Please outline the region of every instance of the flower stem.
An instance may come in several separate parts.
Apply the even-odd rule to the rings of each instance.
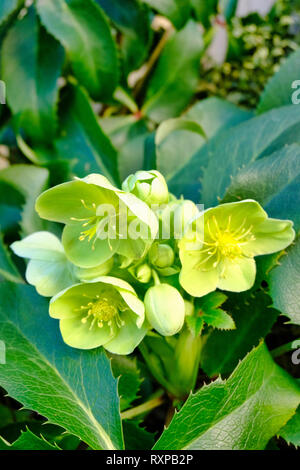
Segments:
[[[163,397],[164,391],[160,389],[157,393],[157,396],[138,406],[125,411],[121,413],[121,418],[124,419],[131,419],[135,417],[150,411],[164,403],[164,401],[165,401]]]

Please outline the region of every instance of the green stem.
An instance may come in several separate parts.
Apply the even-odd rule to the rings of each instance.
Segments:
[[[154,270],[152,270],[152,275],[155,285],[159,285],[160,284],[160,280],[158,275],[156,271]]]
[[[276,358],[292,350],[297,348],[297,346],[296,342],[298,341],[299,345],[298,347],[300,347],[300,339],[296,340],[294,340],[290,342],[276,348],[271,351],[271,354],[273,358]]]
[[[163,390],[159,390],[159,394],[155,397],[142,404],[138,406],[125,411],[121,413],[121,418],[124,419],[131,419],[135,417],[150,411],[164,403],[165,400],[164,400],[163,396],[164,392]]]

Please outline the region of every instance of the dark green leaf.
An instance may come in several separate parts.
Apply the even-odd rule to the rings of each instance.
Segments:
[[[99,99],[108,100],[116,87],[118,80],[118,63],[116,46],[112,37],[110,29],[106,19],[100,7],[91,0],[53,0],[50,2],[47,0],[38,0],[37,7],[42,22],[48,31],[63,44],[70,58],[74,72],[79,81],[85,86],[89,93],[94,99]]]
[[[292,96],[295,91],[299,99],[299,93],[292,85],[294,81],[299,80],[300,68],[300,50],[298,49],[287,58],[281,66],[279,70],[269,81],[266,86],[264,91],[261,96],[259,104],[257,109],[258,113],[263,113],[273,108],[284,106],[292,103]],[[297,88],[299,88],[299,82]]]
[[[58,96],[57,80],[60,74],[63,58],[63,50],[59,43],[42,28],[41,29],[34,11],[30,10],[28,14],[12,27],[4,41],[2,49],[2,64],[3,78],[6,83],[7,95],[7,101],[14,114],[19,119],[18,124],[25,132],[27,136],[36,141],[45,141],[49,142],[54,138],[56,131],[56,104]]]
[[[53,445],[46,441],[43,437],[38,437],[29,430],[25,430],[27,431],[21,433],[20,437],[14,442],[10,444],[0,437],[0,450],[59,450],[59,448]]]
[[[0,367],[0,385],[14,398],[23,404],[26,408],[34,410],[47,418],[51,423],[59,425],[78,437],[95,449],[107,449],[122,448],[122,437],[117,390],[117,381],[113,378],[109,361],[102,348],[86,351],[82,351],[68,347],[62,341],[57,322],[49,317],[47,300],[37,295],[32,287],[4,282],[0,284],[0,337],[6,344],[6,364]]]
[[[69,87],[68,94],[62,102],[63,109],[61,119],[61,126],[62,136],[55,143],[56,148],[58,153],[62,159],[70,159],[73,164],[73,172],[79,177],[83,177],[90,173],[102,173],[111,180],[118,183],[119,178],[118,176],[116,152],[109,139],[102,130],[98,122],[86,92],[79,86]]]
[[[251,198],[257,200],[266,210],[271,217],[285,219],[290,219],[294,221],[297,231],[300,227],[300,215],[299,211],[300,197],[299,187],[300,183],[300,146],[294,144],[284,147],[270,156],[258,160],[242,169],[232,180],[230,185],[222,202],[227,202]]]
[[[138,422],[131,420],[124,420],[123,425],[125,444],[125,450],[150,450],[153,446],[155,441],[154,439],[154,435],[146,430],[140,426]]]
[[[287,251],[287,255],[280,259],[280,266],[273,269],[270,273],[269,280],[270,291],[275,307],[282,313],[290,318],[292,323],[300,325],[300,246],[300,239],[298,238],[294,246],[291,246]]]
[[[183,181],[187,183],[184,192],[187,197],[192,197],[198,201],[201,185],[199,172],[199,168],[206,167],[203,173],[203,178],[202,201],[208,206],[214,205],[218,202],[218,197],[223,198],[226,190],[230,183],[232,177],[234,177],[243,166],[251,163],[263,154],[264,151],[284,132],[295,124],[300,122],[300,115],[297,106],[287,106],[282,108],[276,109],[242,123],[225,132],[222,132],[213,138],[197,153],[192,158],[184,170]],[[187,175],[191,184],[189,189]],[[198,181],[196,180],[195,175],[199,175]]]
[[[0,4],[0,24],[4,23],[9,17],[19,10],[24,2],[24,0],[2,0]]]
[[[115,377],[119,378],[118,387],[118,392],[120,399],[121,411],[127,409],[131,404],[138,396],[138,392],[141,385],[141,381],[140,372],[137,366],[136,358],[131,358],[124,356],[113,355],[111,365],[112,363],[112,370]]]
[[[236,9],[238,4],[238,0],[220,0],[219,3],[219,9],[220,11],[227,21],[229,21],[235,14]]]
[[[296,382],[284,371],[274,363],[265,345],[260,343],[239,365],[227,381],[219,379],[190,396],[178,414],[175,415],[170,425],[164,432],[154,447],[155,450],[177,450],[181,449],[200,450],[208,449],[213,450],[221,449],[226,450],[263,450],[268,442],[280,429],[294,413],[300,401],[300,389]]]
[[[300,446],[300,409],[298,409],[296,413],[280,431],[279,434],[288,443],[298,447]]]
[[[176,33],[171,37],[162,53],[157,66],[152,76],[147,90],[146,99],[142,112],[154,121],[159,122],[169,118],[178,116],[183,109],[187,106],[196,90],[199,73],[199,64],[201,52],[203,48],[203,42],[201,32],[199,26],[194,21],[190,20],[182,30]]]
[[[14,282],[21,283],[23,282],[21,277],[17,269],[11,259],[9,252],[4,243],[2,235],[0,231],[0,281],[2,277],[3,278],[10,281]]]
[[[196,305],[196,314],[200,316],[203,320],[207,324],[216,328],[224,330],[230,330],[235,329],[235,324],[232,318],[222,309],[219,307],[227,300],[227,296],[221,292],[213,292],[197,300]]]
[[[230,331],[212,331],[207,340],[202,351],[201,362],[201,366],[210,377],[215,376],[220,373],[225,374],[230,373],[241,359],[250,351],[253,346],[258,344],[259,340],[267,334],[276,320],[279,312],[271,308],[271,299],[262,291],[234,294],[228,292],[228,299],[223,308],[232,315],[237,329]]]
[[[96,0],[106,13],[111,19],[119,30],[123,33],[124,37],[122,38],[121,47],[125,64],[125,74],[127,75],[130,71],[138,68],[146,58],[152,37],[150,25],[150,17],[148,9],[146,6],[141,4],[139,0]]]

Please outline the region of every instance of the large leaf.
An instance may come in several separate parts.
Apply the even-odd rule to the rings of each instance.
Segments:
[[[261,96],[259,104],[257,109],[258,113],[262,113],[274,108],[286,105],[291,104],[292,100],[293,89],[292,86],[293,82],[299,79],[300,69],[300,49],[298,49],[289,56],[281,66],[279,70],[269,81],[266,86],[264,91]]]
[[[243,166],[251,163],[261,156],[268,147],[283,133],[294,125],[300,122],[300,115],[297,106],[287,106],[281,108],[275,109],[235,126],[227,131],[221,132],[214,137],[193,156],[181,173],[182,182],[181,191],[186,197],[199,201],[201,186],[202,188],[201,200],[208,206],[214,205],[218,202],[218,198],[223,198],[226,190],[230,183],[232,177],[234,177]],[[203,188],[201,183],[203,178]]]
[[[125,64],[125,74],[138,68],[146,58],[152,37],[150,25],[150,15],[147,7],[138,0],[96,0],[117,27],[124,35],[121,42],[121,48]]]
[[[20,283],[24,282],[23,281],[19,273],[11,259],[9,252],[4,243],[2,235],[0,231],[0,281],[2,277],[3,278],[10,281]]]
[[[110,29],[106,19],[101,9],[96,3],[91,0],[38,0],[37,4],[37,8],[42,21],[47,30],[63,44],[70,58],[74,73],[80,82],[86,87],[90,94],[95,99],[99,99],[108,100],[116,87],[118,80],[118,64],[116,46],[112,37]]]
[[[270,273],[269,280],[270,291],[275,307],[290,318],[292,323],[300,325],[300,239],[298,238],[294,245],[287,250],[287,255],[280,259],[280,266],[273,269]]]
[[[156,167],[165,177],[168,180],[185,165],[199,147],[201,147],[206,140],[205,134],[201,126],[196,122],[181,118],[175,118],[164,121],[158,128],[155,137],[156,151]]]
[[[190,0],[141,0],[145,3],[164,16],[166,16],[174,25],[178,29],[182,27],[188,19],[190,14]]]
[[[239,365],[227,381],[219,379],[190,396],[178,414],[176,414],[168,427],[155,445],[153,449],[176,450],[182,449],[199,450],[215,450],[219,449],[228,450],[263,450],[268,442],[293,415],[300,401],[300,389],[296,382],[284,371],[274,363],[265,345],[260,343]]]
[[[267,334],[276,320],[279,312],[272,308],[270,308],[272,301],[264,292],[260,291],[256,293],[252,292],[248,293],[228,294],[228,299],[223,307],[233,318],[237,329],[229,331],[213,331],[209,336],[202,351],[201,360],[201,365],[205,372],[210,376],[215,376],[221,373],[225,374],[230,373],[241,359],[250,351],[253,346],[258,344],[259,340]]]
[[[186,119],[191,120],[199,124],[203,129],[207,138],[211,138],[223,129],[228,129],[249,119],[253,116],[252,112],[243,109],[229,102],[218,97],[211,97],[197,102],[182,116]]]
[[[28,286],[3,282],[0,286],[0,337],[6,344],[6,364],[0,367],[0,385],[14,398],[20,402],[27,408],[32,409],[44,416],[51,422],[60,426],[81,439],[94,449],[115,449],[122,448],[122,435],[117,392],[117,381],[113,378],[109,361],[102,348],[86,351],[82,351],[68,347],[62,341],[57,322],[48,316],[48,301],[34,293],[34,289]]]
[[[116,152],[109,139],[102,130],[85,91],[80,86],[71,86],[62,103],[63,107],[61,119],[61,126],[62,136],[55,143],[57,151],[61,158],[70,159],[74,164],[72,170],[79,177],[83,177],[90,173],[102,173],[114,182],[118,182],[118,176]]]
[[[0,450],[58,450],[59,448],[51,444],[41,437],[39,437],[34,434],[29,430],[25,430],[27,431],[21,433],[20,437],[14,442],[11,445],[0,436]]]
[[[19,126],[23,128],[27,136],[37,141],[50,141],[54,138],[56,130],[56,104],[58,96],[58,89],[57,80],[60,74],[64,55],[62,46],[40,26],[33,9],[12,27],[4,41],[2,49],[2,70],[3,78],[6,83],[7,101],[14,114],[19,120]]]
[[[196,90],[199,73],[199,63],[201,52],[203,48],[203,42],[199,25],[193,21],[191,19],[183,29],[172,36],[165,47],[148,86],[145,103],[141,111],[154,121],[159,122],[169,118],[178,116],[183,109],[187,106]]]
[[[297,230],[300,228],[300,215],[299,211],[300,199],[300,193],[299,189],[300,181],[300,145],[293,144],[285,147],[266,158],[260,159],[242,169],[232,180],[224,198],[223,202],[235,201],[250,198],[257,200],[266,210],[271,217],[285,219],[290,219],[294,221]]]

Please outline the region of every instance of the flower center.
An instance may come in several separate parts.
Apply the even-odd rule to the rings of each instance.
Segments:
[[[242,246],[245,245],[251,241],[255,240],[252,230],[253,225],[246,227],[246,217],[238,228],[231,228],[232,222],[230,215],[226,224],[220,224],[214,215],[213,217],[206,222],[206,226],[207,230],[205,234],[205,241],[202,241],[206,248],[200,250],[200,254],[204,256],[197,265],[198,268],[205,269],[205,264],[207,269],[209,269],[217,267],[221,260],[225,258],[232,260],[244,256],[242,250]]]
[[[123,300],[116,295],[116,292],[109,289],[104,289],[102,293],[93,297],[89,297],[89,301],[86,305],[82,305],[78,310],[85,314],[80,320],[84,324],[91,320],[89,329],[91,330],[95,325],[102,329],[105,324],[110,327],[112,335],[115,326],[119,328],[126,323],[120,318],[120,313],[128,309]]]
[[[79,240],[83,241],[88,238],[88,242],[92,242],[92,250],[95,250],[95,244],[98,238],[102,236],[109,238],[116,238],[116,221],[118,214],[115,213],[113,205],[110,208],[111,212],[107,210],[106,213],[108,215],[97,215],[97,207],[95,203],[93,203],[89,206],[84,200],[81,200],[81,204],[85,207],[84,208],[92,212],[92,216],[80,219],[79,218],[71,217],[72,221],[82,222],[83,229],[80,233]]]

